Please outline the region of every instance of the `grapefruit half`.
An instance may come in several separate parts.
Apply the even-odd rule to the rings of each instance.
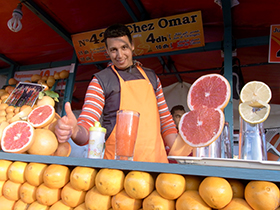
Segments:
[[[219,74],[208,74],[203,76],[202,76],[195,81],[191,86],[188,93],[187,100],[187,104],[190,110],[198,109],[198,108],[206,106],[206,107],[213,108],[224,109],[227,105],[229,101],[231,93],[231,87],[227,79],[221,75]]]
[[[43,106],[39,106],[32,110],[28,116],[28,122],[35,128],[41,128],[46,126],[50,124],[54,118],[55,116],[55,110],[53,106],[49,105],[41,105]]]
[[[4,129],[1,141],[1,146],[2,150],[6,152],[17,153],[21,153],[27,151],[32,145],[34,141],[34,129],[31,124],[25,121],[17,121],[10,124]]]
[[[217,139],[220,135],[224,127],[225,120],[224,113],[219,109],[210,108],[206,107],[202,107],[202,108],[189,111],[182,116],[179,125],[179,132],[182,138],[186,143],[192,147],[204,147],[209,145]]]

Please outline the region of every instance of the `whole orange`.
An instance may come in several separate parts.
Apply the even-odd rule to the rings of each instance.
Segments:
[[[30,162],[26,167],[25,171],[25,175],[24,173],[27,182],[30,184],[34,186],[39,186],[42,182],[43,184],[43,176],[44,172],[48,165],[44,163],[40,163]]]
[[[69,182],[70,178],[70,170],[67,166],[55,164],[50,164],[45,170],[43,176],[43,181],[46,186],[50,188],[57,188],[55,189],[61,188]]]
[[[264,210],[276,209],[279,205],[279,190],[276,184],[273,183],[268,181],[250,181],[246,186],[244,196],[245,194],[245,199],[247,202],[253,209],[257,210],[266,209]]]
[[[98,191],[102,194],[111,196],[116,194],[122,190],[124,186],[124,178],[125,176],[123,171],[118,169],[111,169],[103,168],[99,170],[95,178],[95,185]]]
[[[29,204],[35,201],[36,199],[36,193],[37,187],[29,184],[30,183],[26,182],[22,184],[19,190],[20,197],[22,201]]]
[[[36,199],[39,203],[43,205],[50,206],[52,205],[59,200],[60,200],[61,196],[61,189],[56,189],[47,187],[43,182],[37,189],[36,192]]]
[[[41,155],[52,155],[56,150],[58,146],[58,142],[56,137],[54,133],[51,131],[47,129],[41,129],[39,128],[34,130],[34,142],[27,152],[30,154]]]
[[[153,210],[157,209],[164,210],[175,210],[175,201],[173,200],[166,199],[160,196],[156,190],[155,189],[152,193],[143,200],[143,209],[148,210]]]
[[[24,183],[26,180],[24,175],[27,164],[26,162],[16,161],[14,162],[10,165],[10,166],[8,170],[8,177],[11,181],[19,183]]]
[[[155,183],[153,176],[149,173],[147,172],[137,171],[131,171],[125,176],[124,183],[124,188],[127,194],[131,197],[135,199],[142,199],[146,197],[154,190],[155,186],[154,187]]]
[[[227,180],[230,184],[232,188],[233,192],[233,197],[236,198],[244,198],[244,194],[245,186],[240,180],[236,179],[227,179]]]
[[[37,209],[44,210],[49,210],[49,206],[45,205],[42,204],[37,201],[36,201],[32,203],[31,203],[29,207],[28,206],[28,210],[39,210]]]
[[[2,190],[3,196],[8,199],[11,200],[15,201],[19,199],[20,197],[19,190],[22,184],[21,183],[17,183],[10,180],[7,180],[4,184]]]
[[[70,182],[64,186],[61,191],[61,199],[65,205],[72,207],[75,207],[84,202],[86,192],[85,191],[77,190],[73,188]]]
[[[185,175],[186,186],[186,190],[197,190],[198,192],[199,186],[200,184],[203,179],[204,178],[200,176],[190,175]]]
[[[93,168],[87,167],[76,166],[71,172],[70,177],[70,182],[73,188],[77,190],[80,190],[87,191],[92,188],[95,184],[95,179],[97,172],[97,170]]]
[[[61,200],[58,201],[52,205],[49,209],[50,210],[73,210],[73,208],[69,206],[68,206]]]
[[[6,181],[8,178],[8,170],[9,166],[14,162],[7,160],[2,160],[1,158],[0,163],[0,181]]]
[[[231,187],[229,183],[226,179],[219,177],[206,177],[201,183],[199,187],[199,194],[204,201],[211,207],[217,209],[225,207],[231,200],[233,196],[232,188]]]
[[[251,208],[249,204],[242,198],[240,198],[234,197],[229,204],[224,207],[225,208],[219,209],[222,210],[253,210],[253,208]]]
[[[79,205],[73,210],[87,210],[86,207],[85,203],[83,203]]]
[[[161,173],[157,176],[155,185],[157,191],[163,198],[173,200],[171,199],[176,199],[185,191],[185,187],[186,185],[184,176],[177,174]]]
[[[177,199],[176,204],[176,210],[186,210],[190,209],[207,210],[211,210],[212,208],[207,205],[202,199],[199,194],[198,191],[194,190],[189,190],[187,191],[186,191]]]
[[[15,202],[13,210],[27,210],[30,204],[26,203],[20,199]]]
[[[95,185],[93,188],[88,191],[87,192],[85,198],[85,202],[86,208],[87,210],[108,209],[111,207],[111,196],[101,194],[97,189]]]
[[[0,196],[0,209],[3,210],[10,210],[14,208],[15,202],[14,200],[10,200],[4,197],[5,196]]]
[[[2,192],[3,186],[6,181],[0,181],[0,196],[4,195],[3,194],[3,190]]]
[[[122,190],[122,191],[112,197],[111,201],[113,209],[116,210],[138,210],[142,205],[142,200],[140,199],[136,199],[132,198],[126,194],[125,190]]]

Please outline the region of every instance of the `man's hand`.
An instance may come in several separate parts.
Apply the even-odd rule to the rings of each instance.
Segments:
[[[77,131],[77,120],[73,112],[72,111],[71,106],[69,102],[66,102],[65,105],[65,109],[66,115],[64,116],[60,119],[59,118],[55,127],[55,133],[59,142],[61,143],[65,142],[69,140],[73,134],[75,135]]]

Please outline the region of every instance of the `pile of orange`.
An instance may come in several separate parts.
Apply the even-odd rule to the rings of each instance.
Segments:
[[[142,171],[131,171],[127,172],[117,169],[109,169],[105,168],[99,169],[77,166],[73,168],[63,165],[39,163],[29,163],[18,161],[0,160],[0,210],[13,209],[26,209],[31,210],[35,209],[64,210],[68,209],[77,210],[109,209],[118,210],[136,210],[140,209],[147,210],[161,209],[168,210],[179,210],[196,209],[205,210],[218,209],[222,210],[241,209],[276,209],[279,205],[279,189],[275,183],[266,181],[243,181],[235,179],[227,179],[219,177],[204,177],[189,175],[158,173],[150,173]]]
[[[42,76],[38,74],[34,74],[30,79],[31,80],[26,80],[23,82],[36,83],[37,83],[45,86],[45,90],[51,89],[53,85],[54,85],[56,80],[65,79],[69,77],[69,70],[63,70],[60,72],[55,72],[54,75],[44,76]],[[8,82],[9,86],[6,86],[9,88],[5,88],[6,92],[7,92],[10,94],[14,88],[14,86],[18,84],[19,82],[14,78],[10,78]]]
[[[33,107],[25,105],[21,107],[14,107],[4,103],[0,105],[0,132],[1,148],[4,152],[19,153],[25,153],[39,155],[69,156],[71,152],[71,148],[70,143],[66,142],[62,144],[58,143],[56,136],[54,133],[54,128],[60,116],[56,113],[54,108],[55,104],[54,100],[49,96],[44,96],[40,99],[38,99],[36,103]]]

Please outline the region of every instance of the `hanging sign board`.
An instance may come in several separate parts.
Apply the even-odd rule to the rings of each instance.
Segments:
[[[131,32],[135,48],[134,55],[139,56],[143,55],[174,51],[191,48],[205,46],[201,10],[193,12],[156,19],[128,24],[125,24]],[[105,29],[101,29],[88,32],[72,35],[72,40],[78,58],[81,63],[87,63],[108,60],[109,56],[107,55],[103,36]]]
[[[271,25],[270,30],[270,34],[269,51],[269,63],[280,63],[280,25]]]

